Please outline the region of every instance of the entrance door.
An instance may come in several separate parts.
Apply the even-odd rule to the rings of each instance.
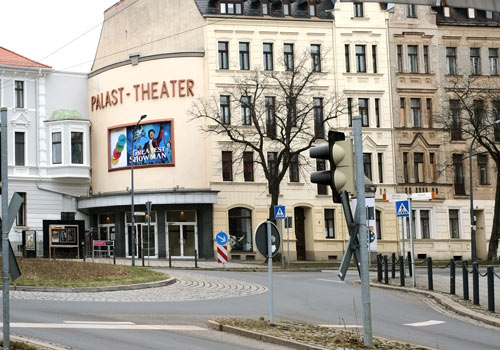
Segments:
[[[305,232],[305,220],[304,209],[300,207],[296,207],[294,210],[295,226],[296,246],[297,256],[297,260],[306,260],[306,255]]]
[[[100,224],[98,233],[99,231],[98,237],[93,239],[111,241],[115,239],[115,226],[113,225],[101,225]],[[96,246],[98,247],[93,247],[95,255],[105,257],[103,256],[111,257],[114,253],[113,246]]]
[[[135,224],[135,243],[134,256],[137,258],[141,258],[142,256],[140,249],[142,242],[142,235],[138,233],[143,231],[141,231],[142,224]],[[132,255],[132,225],[128,223],[127,228],[127,253],[126,251],[127,257],[131,257]],[[146,225],[146,229],[147,231],[147,227]]]
[[[150,230],[148,234],[148,225],[143,223],[142,228],[142,236],[141,238],[143,251],[145,257],[153,257],[156,255],[155,242],[155,226],[150,225]]]
[[[167,241],[168,243],[167,252],[169,248],[172,256],[182,257],[189,256],[194,256],[197,249],[197,230],[196,225],[192,224],[180,223],[169,223],[167,227],[168,240]]]

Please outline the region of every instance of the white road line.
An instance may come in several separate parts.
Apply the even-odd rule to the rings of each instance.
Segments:
[[[136,323],[131,322],[110,322],[92,321],[63,321],[64,323],[71,324],[100,324],[119,325],[132,325]]]
[[[10,328],[30,328],[53,329],[98,329],[135,330],[155,330],[178,331],[202,331],[207,329],[196,326],[188,325],[148,325],[126,324],[113,324],[91,323],[93,324],[85,323],[72,324],[64,323],[11,323]]]
[[[333,325],[319,325],[320,327],[331,328],[339,329],[350,328],[362,328],[362,326],[358,325],[335,325],[331,324]]]
[[[344,281],[338,280],[322,279],[316,279],[319,281],[333,282],[336,283],[345,283]]]
[[[429,320],[429,321],[413,323],[403,324],[406,326],[418,327],[422,327],[436,325],[441,324],[446,322],[444,321]]]

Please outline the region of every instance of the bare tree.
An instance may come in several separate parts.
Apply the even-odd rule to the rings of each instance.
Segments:
[[[319,73],[315,71],[316,65],[311,67],[310,56],[306,53],[292,64],[288,62],[286,71],[252,71],[239,74],[228,87],[221,91],[219,96],[213,96],[207,99],[198,99],[191,110],[191,118],[197,120],[202,119],[202,131],[212,134],[224,135],[230,143],[231,149],[236,152],[253,151],[256,155],[254,161],[262,170],[267,182],[271,200],[269,211],[269,218],[273,218],[273,207],[278,204],[281,183],[292,162],[298,162],[302,167],[309,163],[303,154],[328,133],[324,130],[332,127],[332,120],[344,113],[345,103],[341,97],[331,92],[331,88],[318,88],[319,81],[326,76],[325,72]],[[237,106],[233,110],[241,112],[232,114],[229,121],[228,110],[221,103],[221,97],[230,101],[230,106]],[[233,115],[241,115],[241,118],[233,118]],[[267,156],[271,150],[272,158]]]
[[[497,256],[498,246],[500,235],[500,189],[499,185],[500,175],[498,171],[500,167],[500,123],[500,87],[492,80],[484,77],[468,76],[457,76],[445,90],[449,99],[448,108],[444,109],[437,121],[443,126],[444,130],[449,132],[452,140],[470,140],[467,151],[472,150],[473,155],[486,153],[492,158],[496,168],[496,179],[495,203],[492,230],[488,250],[488,261]]]

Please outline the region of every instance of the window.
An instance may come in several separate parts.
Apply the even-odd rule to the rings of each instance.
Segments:
[[[432,106],[432,99],[430,98],[426,98],[426,108],[427,124],[429,128],[431,128],[433,127],[433,123]]]
[[[490,72],[490,75],[498,75],[498,49],[496,48],[490,48],[489,51]]]
[[[320,138],[324,138],[325,136],[324,130],[323,111],[323,99],[321,98],[315,98],[313,99],[314,117],[314,123],[315,137]]]
[[[248,96],[242,96],[240,100],[241,106],[241,119],[242,125],[251,125],[252,123],[251,116],[250,101],[250,97]]]
[[[406,124],[406,99],[403,97],[401,97],[400,100],[400,122],[402,127],[404,127]]]
[[[310,4],[309,7],[309,15],[312,16],[316,16],[316,5],[312,4]]]
[[[15,165],[18,166],[24,166],[25,164],[25,133],[23,132],[15,132]]]
[[[288,97],[286,98],[287,118],[287,123],[291,124],[291,126],[296,127],[297,125],[297,118],[296,103],[297,101],[295,97]]]
[[[26,226],[27,224],[26,213],[27,215],[27,206],[26,199],[27,201],[27,196],[25,192],[17,192],[21,197],[23,200],[23,202],[20,207],[18,211],[18,213],[16,217],[16,226]]]
[[[286,3],[284,4],[283,5],[283,13],[285,16],[289,16],[290,14],[290,4]]]
[[[411,18],[417,18],[416,4],[407,4],[406,7],[406,17]]]
[[[356,54],[356,64],[357,72],[360,73],[365,73],[366,71],[366,64],[365,49],[365,45],[357,45],[355,46]]]
[[[452,156],[453,162],[454,176],[454,180],[455,194],[458,195],[465,195],[465,188],[464,184],[463,167],[462,158],[463,158],[462,154],[453,154]]]
[[[420,99],[418,98],[412,98],[410,99],[411,111],[411,118],[412,116],[413,127],[418,128],[422,127],[421,118],[421,114]]]
[[[62,153],[61,136],[61,132],[54,132],[56,133],[52,133],[52,164],[61,164],[62,162]]]
[[[475,18],[475,9],[473,8],[468,8],[468,17],[472,19]]]
[[[231,251],[238,252],[236,251],[252,252],[253,248],[252,235],[253,237],[252,222],[251,211],[245,208],[237,207],[239,208],[230,209],[228,214],[229,220],[229,233],[230,239]]]
[[[218,42],[218,51],[219,65],[219,69],[229,69],[228,56],[228,42]]]
[[[460,115],[461,114],[459,100],[452,99],[454,100],[449,100],[450,111],[452,120],[451,135],[451,140],[461,140],[462,138],[461,120]]]
[[[436,179],[436,174],[435,157],[435,153],[431,152],[432,153],[429,153],[430,173],[430,179],[432,183],[434,183]]]
[[[24,108],[24,81],[17,81],[16,79],[15,84],[15,104],[16,108]]]
[[[226,95],[221,95],[220,98],[220,120],[221,124],[229,125],[230,123],[230,96]]]
[[[239,52],[240,66],[240,70],[249,70],[249,43],[247,42],[240,42],[239,45]]]
[[[423,53],[424,63],[423,61],[424,67],[424,73],[428,74],[430,73],[430,69],[429,52],[429,46],[425,45],[423,47]]]
[[[383,183],[383,153],[379,153],[377,154],[378,166],[378,171],[379,183]]]
[[[424,160],[424,154],[422,153],[414,153],[414,173],[415,183],[421,183],[425,182]]]
[[[353,118],[352,111],[352,98],[347,98],[347,103],[348,121],[349,127],[352,127],[352,116]]]
[[[83,133],[81,132],[71,132],[71,163],[74,164],[83,164]]]
[[[377,73],[377,45],[372,45],[372,57],[373,73]]]
[[[222,1],[220,5],[220,13],[223,14],[242,14],[242,4],[241,2],[233,1]]]
[[[299,182],[299,168],[298,155],[296,154],[292,154],[290,158],[289,167],[289,178],[290,182]]]
[[[353,4],[354,8],[354,17],[364,17],[363,10],[363,3],[356,3],[356,2]]]
[[[430,210],[419,210],[420,222],[420,237],[423,239],[430,239]]]
[[[222,151],[222,173],[223,181],[231,181],[233,180],[232,169],[232,152],[230,151]]]
[[[488,168],[488,156],[485,154],[478,154],[477,157],[478,177],[480,186],[481,185],[488,185],[489,183]]]
[[[371,153],[363,153],[363,157],[364,175],[367,177],[371,180],[372,180],[372,170]]]
[[[496,100],[497,101],[493,101],[493,108],[494,120],[495,122],[499,120],[500,118],[500,101]],[[494,123],[494,127],[493,125],[494,131],[494,140],[498,142],[499,140],[500,142],[500,123]]]
[[[418,46],[416,45],[408,45],[408,69],[409,73],[418,73]]]
[[[326,170],[326,164],[324,159],[316,159],[316,169],[317,171],[321,171]],[[317,184],[317,194],[320,195],[326,195],[328,194],[327,185],[323,184]]]
[[[266,117],[266,132],[268,137],[272,139],[276,138],[276,127],[275,106],[275,98],[273,97],[265,97]]]
[[[409,177],[408,160],[408,152],[403,152],[403,171],[404,183],[409,183]]]
[[[325,231],[325,238],[335,238],[334,216],[334,209],[324,209],[324,213]]]
[[[294,68],[294,45],[292,44],[284,44],[284,61],[285,71],[292,71]]]
[[[402,45],[397,45],[397,71],[401,73],[402,71],[403,73],[403,56],[402,49],[403,51]]]
[[[254,167],[253,152],[249,151],[247,151],[243,153],[243,159],[244,177],[244,181],[249,182],[253,182],[254,180]]]
[[[369,127],[369,115],[368,111],[369,109],[368,98],[359,98],[358,101],[358,105],[359,115],[361,116],[362,120],[362,126],[365,127]]]
[[[315,44],[311,44],[310,48],[311,58],[311,67],[312,71],[317,72],[321,72],[321,64],[320,49],[320,45]]]
[[[447,47],[446,50],[446,56],[447,74],[453,75],[457,74],[457,63],[456,48],[454,47]]]
[[[457,209],[449,209],[449,220],[450,234],[450,238],[460,238],[459,223],[459,210]]]
[[[263,3],[262,6],[262,14],[265,15],[269,15],[269,4],[267,3]]]
[[[493,12],[491,11],[485,11],[485,15],[487,19],[492,19],[493,17]]]
[[[476,128],[482,126],[483,123],[485,119],[485,115],[484,102],[481,100],[475,100],[473,101],[474,111],[474,123]]]
[[[264,70],[273,70],[273,44],[271,43],[264,43],[263,46],[263,54],[264,66]]]
[[[379,98],[375,98],[375,111],[376,123],[376,127],[380,127],[380,100]]]
[[[481,74],[480,55],[480,49],[478,48],[470,48],[470,56],[471,70],[471,74],[474,75],[479,75]]]
[[[350,46],[349,44],[345,44],[345,62],[346,72],[350,73]]]
[[[379,210],[375,210],[376,218],[376,228],[377,240],[382,240],[382,236],[381,211]]]
[[[277,152],[267,152],[268,169],[271,175],[271,176],[276,177],[278,172],[277,159]]]

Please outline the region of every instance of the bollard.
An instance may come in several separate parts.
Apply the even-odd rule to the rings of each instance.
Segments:
[[[411,277],[413,276],[412,265],[412,259],[411,252],[408,252],[407,257],[409,272],[409,276]]]
[[[386,254],[383,258],[384,268],[384,275],[385,273],[384,282],[385,284],[389,284],[388,266],[388,258]]]
[[[116,265],[116,255],[113,249],[113,264]]]
[[[454,259],[451,259],[450,262],[450,293],[451,295],[455,295],[456,293],[455,286],[456,286],[455,282],[456,274],[456,267]]]
[[[468,274],[467,263],[466,261],[462,261],[462,265],[463,285],[463,296],[464,300],[469,300],[469,293]]]
[[[433,289],[433,278],[432,263],[432,259],[430,256],[427,260],[428,274],[428,290],[432,291]]]
[[[198,268],[198,252],[199,251],[195,250],[195,257],[194,255],[195,261],[195,268]]]
[[[377,278],[378,282],[382,282],[382,266],[381,259],[382,255],[380,254],[378,254],[377,257]]]
[[[396,254],[394,253],[393,252],[391,256],[392,268],[392,278],[395,279],[396,277]]]
[[[145,265],[145,260],[144,247],[141,247],[142,261],[142,267],[146,266]]]
[[[479,268],[477,262],[473,262],[473,303],[474,305],[478,305],[480,304],[479,299]]]
[[[400,271],[400,286],[403,287],[405,286],[405,274],[404,257],[402,256],[399,257]]]
[[[169,268],[173,267],[172,266],[172,250],[170,247],[169,252]]]
[[[495,312],[495,303],[494,282],[494,267],[490,265],[487,269],[487,273],[488,293],[488,311],[493,312]]]

